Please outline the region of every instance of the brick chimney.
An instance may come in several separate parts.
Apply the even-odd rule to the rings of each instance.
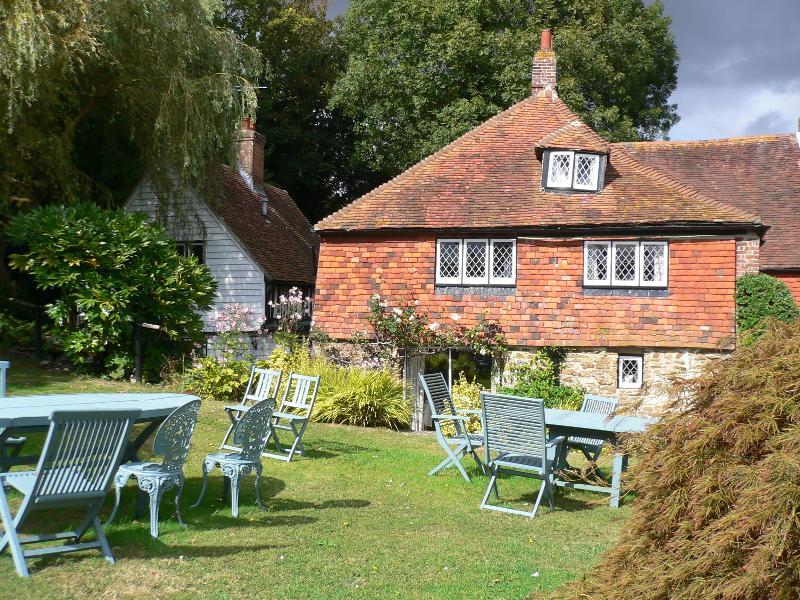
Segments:
[[[552,34],[550,29],[543,29],[541,36],[541,43],[540,48],[534,56],[532,65],[531,84],[531,95],[538,96],[549,91],[556,93],[557,81],[556,55],[552,48]]]
[[[251,179],[253,184],[259,187],[263,187],[264,179],[264,157],[265,137],[261,134],[255,131],[255,124],[250,117],[246,117],[243,122],[240,130],[238,142],[238,164],[240,171]]]

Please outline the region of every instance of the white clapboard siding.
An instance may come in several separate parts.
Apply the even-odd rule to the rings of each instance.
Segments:
[[[265,275],[260,266],[253,260],[233,233],[229,231],[224,222],[191,190],[187,195],[180,212],[184,222],[189,222],[191,225],[176,225],[175,229],[186,229],[186,234],[175,233],[177,241],[190,241],[201,240],[205,242],[205,261],[218,283],[217,297],[215,303],[215,311],[222,311],[230,304],[246,305],[262,320],[266,314],[265,297]],[[156,195],[147,182],[142,182],[127,201],[126,209],[132,212],[143,212],[148,214],[151,220],[156,219]],[[207,333],[214,331],[214,310],[203,314]],[[171,213],[166,218],[175,222]]]

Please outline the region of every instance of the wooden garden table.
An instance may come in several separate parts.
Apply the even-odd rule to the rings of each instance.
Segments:
[[[619,507],[622,474],[627,467],[628,456],[618,445],[620,434],[643,432],[656,419],[627,416],[609,416],[575,411],[547,408],[545,412],[545,421],[552,438],[561,435],[602,439],[610,443],[615,449],[611,486],[601,486],[578,482],[556,480],[556,485],[610,494],[610,506],[614,508]],[[568,448],[562,443],[562,455],[558,460],[560,465],[565,464]]]
[[[148,423],[129,443],[121,462],[133,461],[141,447],[170,413],[181,405],[198,398],[194,395],[162,392],[163,393],[106,393],[39,395],[0,398],[0,446],[11,435],[22,435],[26,432],[45,431],[49,428],[51,415],[54,411],[77,410],[142,410],[137,423]],[[27,455],[14,458],[0,457],[0,470],[6,470],[14,465],[35,464],[38,460],[38,455]]]

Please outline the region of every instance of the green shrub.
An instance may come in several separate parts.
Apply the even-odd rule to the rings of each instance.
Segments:
[[[552,595],[560,600],[596,599],[635,600],[654,598],[665,599],[748,600],[797,598],[800,587],[800,380],[800,323],[773,322],[753,345],[740,345],[727,359],[711,362],[690,391],[688,401],[672,410],[640,436],[635,446],[639,458],[630,469],[628,485],[637,495],[619,541],[582,580]]]
[[[503,393],[526,397],[540,398],[544,400],[546,407],[570,410],[579,410],[582,404],[584,391],[576,387],[561,385],[558,378],[560,361],[562,354],[555,350],[546,349],[537,352],[530,363],[517,364],[510,366],[511,384],[499,387],[499,391]]]
[[[213,357],[204,357],[195,361],[193,367],[184,373],[184,384],[188,390],[206,400],[214,400],[230,404],[238,403],[242,400],[249,377],[251,365],[248,361],[221,361]]]
[[[26,251],[11,256],[11,268],[30,274],[39,289],[56,291],[59,299],[47,306],[47,313],[53,321],[53,334],[61,343],[65,352],[74,363],[93,370],[123,376],[131,373],[133,366],[133,324],[145,322],[161,325],[160,332],[146,334],[145,349],[149,354],[144,360],[151,378],[157,377],[164,361],[170,354],[184,352],[188,341],[200,340],[203,326],[198,310],[208,310],[215,296],[216,283],[209,269],[192,258],[181,257],[175,251],[174,243],[161,228],[148,224],[144,215],[127,213],[119,210],[105,210],[89,203],[67,207],[52,205],[37,208],[14,218],[7,229],[8,237]]]
[[[34,339],[34,323],[30,321],[21,320],[4,311],[0,311],[0,350],[6,350],[10,348],[28,347],[33,345]]]
[[[451,393],[454,404],[457,410],[481,410],[480,396],[480,392],[486,389],[475,379],[470,379],[463,373],[459,373],[458,378],[453,382]],[[470,415],[469,419],[466,423],[466,427],[468,431],[474,433],[482,430],[480,415]],[[454,435],[455,431],[452,422],[443,421],[443,430],[446,435]]]
[[[736,316],[737,326],[740,332],[763,329],[765,319],[771,318],[786,322],[792,322],[800,318],[800,313],[791,292],[784,282],[766,274],[748,274],[737,279],[736,286]]]

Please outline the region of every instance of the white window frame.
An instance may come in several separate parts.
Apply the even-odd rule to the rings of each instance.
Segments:
[[[546,187],[554,189],[571,189],[573,186],[575,155],[574,151],[550,151],[548,162],[547,185]],[[552,183],[554,158],[559,156],[570,156],[570,161],[569,174],[566,181],[563,185]]]
[[[488,268],[489,284],[504,285],[515,284],[516,280],[516,263],[517,259],[516,244],[516,239],[491,239],[489,246],[489,259]],[[512,245],[511,261],[512,261],[511,277],[507,278],[503,277],[496,277],[492,274],[494,263],[494,247],[496,243],[511,243]]]
[[[461,285],[461,276],[463,272],[463,244],[461,239],[438,239],[436,248],[435,279],[436,283],[450,285],[454,284]],[[441,245],[445,243],[458,243],[458,247],[459,269],[458,276],[454,277],[440,277]]]
[[[640,389],[643,384],[643,356],[639,355],[630,355],[618,354],[618,389]],[[622,377],[622,369],[623,361],[633,361],[637,363],[638,367],[638,377],[636,382],[632,383],[623,382]]]
[[[641,256],[640,249],[640,245],[638,241],[612,241],[611,268],[611,280],[612,286],[621,287],[639,287],[640,267]],[[634,280],[619,280],[616,276],[616,248],[622,246],[633,246],[635,250],[634,261]]]
[[[585,190],[596,191],[598,188],[598,181],[600,160],[600,156],[596,154],[582,153],[576,153],[573,159],[573,188],[577,190]],[[591,173],[591,180],[590,184],[579,185],[576,180],[577,174],[577,162],[580,157],[593,159],[593,167]]]
[[[640,286],[649,288],[656,287],[668,287],[669,275],[669,243],[666,241],[640,241],[640,251],[639,249],[641,266],[640,269]],[[643,272],[644,250],[645,246],[664,246],[664,260],[665,262],[663,272],[664,276],[661,280],[647,281],[641,280],[641,273]]]
[[[598,241],[588,240],[584,242],[584,253],[583,257],[584,263],[584,285],[591,286],[610,286],[612,272],[611,268],[612,246],[612,241]],[[607,277],[604,279],[589,279],[588,272],[589,263],[588,262],[588,250],[590,245],[600,245],[605,246],[607,250],[606,267]]]
[[[461,267],[462,282],[466,285],[486,285],[489,281],[489,269],[490,265],[489,258],[489,240],[485,238],[479,239],[471,238],[467,238],[463,240],[462,246]],[[469,277],[466,275],[467,263],[467,247],[469,243],[481,243],[484,247],[484,277]]]

